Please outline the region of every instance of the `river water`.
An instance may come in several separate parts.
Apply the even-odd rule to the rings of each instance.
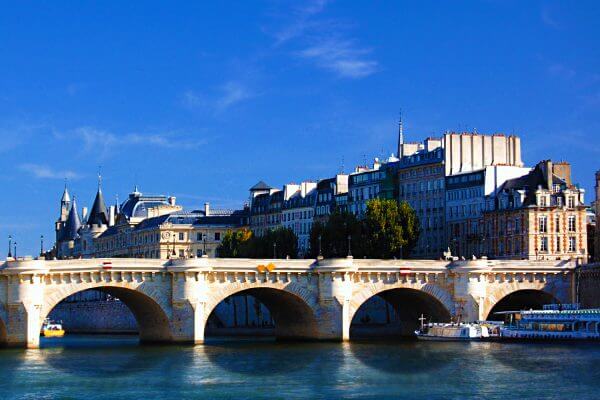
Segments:
[[[265,341],[236,341],[216,340],[201,346],[139,346],[136,337],[84,336],[70,335],[62,339],[44,339],[40,350],[0,349],[0,399],[218,399],[237,398],[260,399],[408,398],[413,399],[600,399],[600,344],[437,343],[407,342],[310,343],[280,343]]]

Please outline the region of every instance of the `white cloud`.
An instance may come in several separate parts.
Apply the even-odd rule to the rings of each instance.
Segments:
[[[253,97],[252,93],[243,85],[240,82],[230,81],[221,87],[221,93],[216,102],[217,108],[222,110],[247,99]]]
[[[311,2],[310,2],[303,7],[298,8],[292,11],[293,16],[292,20],[281,29],[275,32],[274,36],[276,40],[276,47],[290,40],[300,36],[310,29],[318,25],[312,18],[314,16],[322,12],[325,8],[328,2],[327,0],[316,0]]]
[[[378,62],[370,55],[372,50],[358,45],[355,40],[345,32],[347,25],[338,19],[325,19],[320,16],[329,2],[326,0],[316,0],[303,7],[292,10],[292,18],[287,20],[283,27],[273,33],[276,48],[289,42],[295,47],[301,49],[292,52],[297,56],[303,59],[311,61],[316,67],[328,70],[343,78],[357,79],[371,75],[378,70]]]
[[[23,164],[19,165],[19,169],[30,174],[36,178],[43,179],[77,179],[81,177],[78,173],[70,170],[56,170],[46,165],[28,163]]]
[[[300,57],[314,61],[319,67],[330,70],[345,78],[361,78],[372,74],[377,71],[378,66],[377,62],[367,57],[371,50],[355,47],[352,41],[346,40],[329,39],[305,49],[297,53]]]
[[[66,133],[59,133],[55,132],[55,137],[62,139],[74,136],[82,141],[85,153],[94,153],[100,158],[104,158],[110,155],[111,152],[118,151],[120,147],[141,146],[151,146],[164,148],[189,150],[198,148],[207,143],[207,139],[191,137],[173,133],[165,134],[141,134],[137,133],[117,134],[97,129],[93,127],[80,127]]]
[[[244,83],[235,80],[231,80],[217,88],[211,96],[207,96],[188,89],[182,96],[182,102],[185,107],[192,110],[203,109],[219,112],[223,111],[235,105],[256,96]]]

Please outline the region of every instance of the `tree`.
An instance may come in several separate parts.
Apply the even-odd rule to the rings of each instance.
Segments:
[[[243,229],[236,231],[227,231],[222,240],[217,253],[219,257],[228,258],[273,258],[276,252],[277,258],[282,258],[286,257],[297,258],[297,237],[291,229],[280,227],[273,230],[267,231],[265,235],[261,237],[256,236],[248,229]]]
[[[348,236],[351,240],[351,252],[354,257],[361,257],[364,255],[363,236],[363,227],[361,222],[353,214],[335,209],[328,219],[326,223],[318,222],[314,223],[311,230],[310,239],[310,255],[314,257],[318,256],[319,248],[319,235],[321,238],[321,251],[323,256],[327,258],[336,257],[344,257],[348,255],[349,251],[348,247],[349,243]]]
[[[225,234],[217,250],[218,257],[229,258],[248,257],[250,251],[253,234],[249,229],[245,228],[237,231],[228,230]]]
[[[364,223],[365,240],[367,244],[367,248],[366,255],[371,258],[394,258],[407,257],[415,246],[418,239],[419,231],[419,221],[415,212],[408,203],[404,202],[398,203],[397,201],[389,199],[373,199],[368,202]]]

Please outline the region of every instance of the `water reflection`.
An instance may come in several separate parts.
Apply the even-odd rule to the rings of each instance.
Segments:
[[[98,377],[123,376],[141,373],[150,369],[166,367],[162,365],[171,360],[168,353],[166,346],[148,346],[138,345],[137,337],[99,336],[71,336],[55,341],[42,343],[42,349],[31,353],[31,356],[36,356],[52,369],[81,377]]]
[[[356,342],[350,343],[350,349],[353,356],[358,359],[361,363],[379,371],[396,374],[418,374],[438,370],[451,363],[455,357],[455,352],[461,350],[456,348],[457,343],[426,343],[415,341],[392,341],[388,342],[366,343]]]
[[[573,343],[546,343],[524,342],[522,343],[490,343],[487,353],[491,355],[493,359],[504,366],[516,371],[546,375],[555,373],[560,374],[566,371],[576,374],[583,369],[600,380],[600,371],[597,366],[599,360],[593,360],[585,356],[589,353],[596,352],[598,348],[597,344]]]
[[[303,370],[315,363],[319,353],[314,348],[316,344],[290,342],[250,341],[225,341],[209,343],[201,347],[201,351],[210,363],[229,372],[252,376],[265,376],[281,374],[287,374]]]

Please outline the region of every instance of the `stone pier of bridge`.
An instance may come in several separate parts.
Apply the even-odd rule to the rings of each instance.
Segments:
[[[575,263],[567,261],[497,261],[485,260],[453,261],[352,259],[290,260],[225,259],[196,258],[192,259],[157,260],[143,259],[10,260],[0,265],[0,344],[35,348],[39,346],[41,325],[53,308],[64,299],[76,293],[91,289],[101,290],[119,298],[132,312],[138,324],[141,342],[170,342],[199,344],[204,342],[206,324],[211,313],[220,302],[233,295],[245,293],[254,296],[268,308],[275,322],[275,335],[280,339],[332,340],[336,341],[349,340],[352,321],[359,308],[375,295],[397,302],[404,310],[429,313],[439,321],[458,319],[470,321],[486,319],[498,302],[516,292],[527,291],[537,293],[557,302],[573,302],[575,295]]]

